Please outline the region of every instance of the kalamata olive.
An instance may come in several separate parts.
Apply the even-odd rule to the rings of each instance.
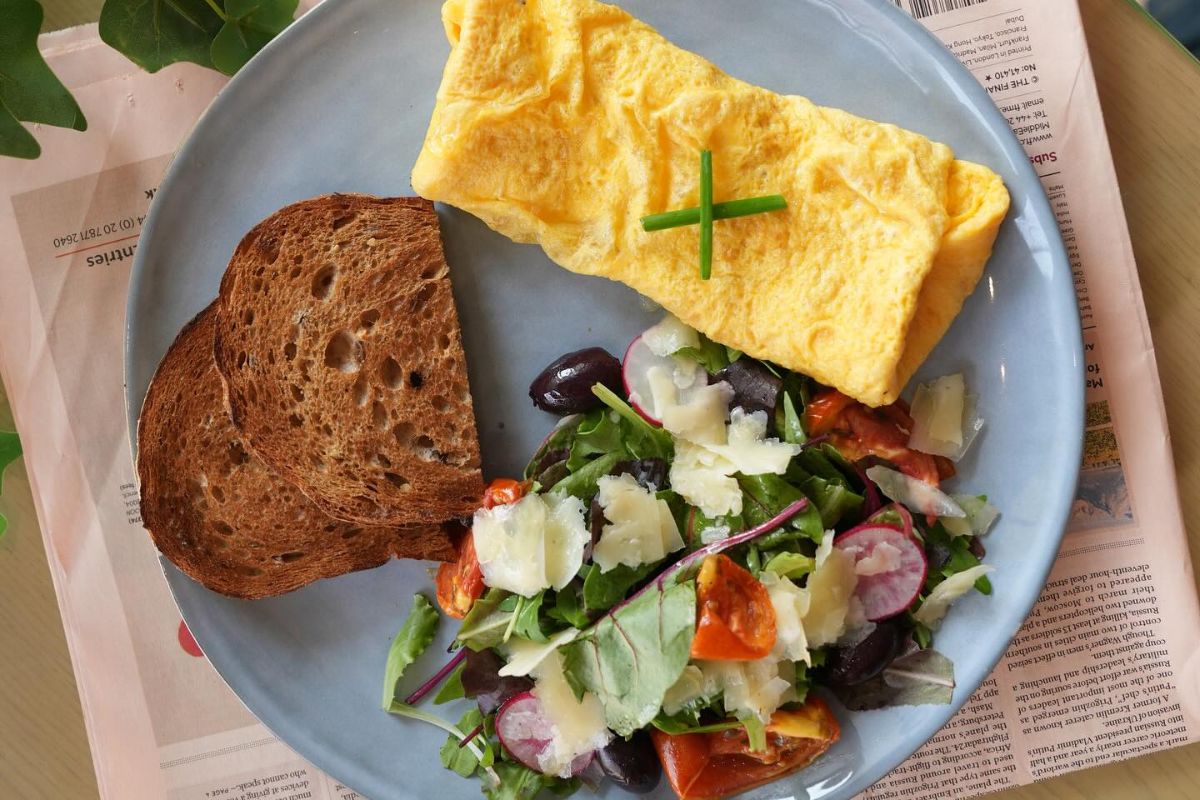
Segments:
[[[773,374],[760,362],[754,359],[744,357],[732,362],[714,375],[714,382],[725,381],[734,389],[733,407],[741,407],[748,412],[763,411],[770,415],[774,412],[779,393],[782,388],[782,380]]]
[[[476,652],[469,650],[461,676],[465,697],[476,699],[483,714],[491,714],[510,698],[532,689],[534,684],[526,677],[501,677],[498,673],[505,663],[494,651],[488,649]]]
[[[600,383],[617,393],[622,392],[621,363],[617,358],[602,348],[592,347],[565,354],[546,367],[531,383],[529,393],[535,405],[541,410],[560,415],[585,412],[603,405],[591,390],[594,385]]]
[[[669,469],[666,461],[656,458],[645,458],[647,459],[629,460],[621,461],[616,463],[610,473],[616,476],[627,474],[631,475],[639,485],[652,491],[657,491],[667,486]]]
[[[986,549],[982,541],[977,537],[970,537],[968,547],[970,553],[978,559],[983,560],[986,556]]]
[[[646,794],[654,790],[660,781],[662,768],[648,733],[638,730],[628,741],[618,736],[598,752],[598,761],[603,772],[615,783],[627,791],[637,794]]]
[[[826,682],[832,686],[853,686],[869,680],[879,675],[896,657],[902,649],[904,637],[900,625],[893,621],[884,621],[877,624],[873,631],[853,646],[835,648],[830,651],[826,667]]]

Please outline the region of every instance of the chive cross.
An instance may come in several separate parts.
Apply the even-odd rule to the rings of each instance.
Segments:
[[[647,232],[659,231],[682,226],[700,224],[700,278],[707,281],[711,276],[712,258],[713,224],[715,220],[727,219],[787,209],[786,199],[780,195],[772,195],[741,199],[713,204],[712,152],[704,149],[701,153],[700,170],[700,206],[641,217],[642,228]]]

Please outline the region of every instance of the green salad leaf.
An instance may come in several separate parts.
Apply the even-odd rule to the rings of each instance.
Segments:
[[[583,591],[583,582],[577,577],[572,582],[555,593],[555,605],[547,610],[546,615],[550,619],[568,626],[582,629],[588,626],[591,620],[584,607],[582,595]]]
[[[658,715],[665,694],[678,679],[687,665],[695,626],[696,602],[694,581],[687,581],[649,590],[604,617],[562,650],[566,675],[578,694],[586,689],[596,695],[604,707],[609,728],[626,737],[648,724]]]
[[[583,584],[582,594],[584,609],[589,615],[607,611],[625,598],[632,588],[641,582],[655,571],[658,563],[629,567],[623,564],[619,564],[607,573],[601,571],[597,565],[592,564],[585,567],[586,573]]]
[[[616,452],[602,455],[597,458],[586,463],[576,471],[564,477],[555,484],[552,490],[555,494],[576,496],[587,503],[598,493],[598,480],[608,474],[612,469],[623,457],[622,453]]]
[[[590,456],[624,452],[624,439],[619,417],[606,408],[588,413],[580,423],[570,447],[570,455],[565,466],[573,473],[585,465]]]
[[[37,40],[43,19],[43,9],[36,0],[5,0],[0,6],[0,155],[31,159],[39,157],[41,150],[36,140],[20,122],[39,123],[82,131],[87,127],[83,113],[70,93],[49,68],[38,49]]]
[[[787,443],[804,444],[807,440],[800,415],[791,394],[785,391],[782,393],[782,399],[777,424],[781,438]]]
[[[738,716],[739,723],[745,728],[748,739],[749,749],[754,752],[762,752],[767,749],[765,724],[757,717],[751,714],[743,714]]]
[[[766,572],[771,572],[780,577],[784,577],[795,580],[800,578],[812,572],[815,568],[815,558],[804,554],[791,551],[782,551],[770,556],[762,568]]]
[[[624,423],[625,445],[631,456],[636,459],[649,458],[657,458],[669,461],[673,457],[674,445],[672,435],[664,429],[653,426],[620,397],[601,383],[593,386],[593,393],[606,405],[618,414]]]
[[[955,574],[965,571],[981,564],[980,560],[970,551],[971,536],[952,536],[939,522],[923,529],[927,548],[940,550],[944,549],[949,555],[940,569],[931,569],[926,579],[925,592],[931,591],[941,582]],[[979,578],[975,583],[975,588],[984,595],[991,595],[992,589],[990,581],[986,575]]]
[[[542,464],[550,454],[569,451],[578,430],[584,419],[584,415],[575,415],[564,418],[536,450],[525,468],[522,476],[526,479],[536,479],[549,464]]]
[[[494,763],[494,752],[485,735],[478,735],[471,740],[481,744],[482,757],[470,748],[461,745],[462,737],[450,733],[439,752],[442,765],[465,778],[474,776],[481,764],[486,767]],[[465,713],[456,726],[463,734],[468,735],[484,722],[484,718],[478,707],[473,707]]]
[[[713,341],[703,334],[699,334],[700,343],[699,347],[685,347],[678,350],[671,355],[697,361],[709,374],[714,374],[728,366],[731,361],[735,360],[727,348]]]
[[[462,683],[462,673],[465,666],[465,662],[459,664],[447,678],[445,682],[439,689],[433,700],[435,705],[441,705],[465,697],[465,690]]]
[[[495,763],[495,770],[500,780],[499,785],[494,787],[484,786],[483,792],[487,800],[533,800],[543,789],[559,797],[570,795],[579,789],[580,783],[578,779],[565,780],[557,777],[544,775],[515,762],[502,760]]]
[[[436,635],[439,618],[438,612],[423,594],[414,594],[412,607],[408,616],[393,640],[387,657],[383,690],[382,708],[387,711],[395,699],[400,679],[409,665],[411,665],[432,642]]]
[[[22,454],[22,449],[17,434],[13,432],[0,430],[0,493],[2,493],[3,485],[3,474],[6,467]],[[0,513],[0,538],[4,535],[7,528],[7,518]]]
[[[743,516],[747,529],[766,523],[785,508],[806,495],[781,476],[769,475],[744,476],[739,474],[737,480],[743,492]],[[820,513],[813,502],[779,530],[769,533],[756,543],[762,550],[773,550],[802,538],[819,544],[824,534],[825,527]]]
[[[502,641],[512,619],[512,608],[506,611],[499,608],[510,597],[510,593],[502,589],[490,588],[481,597],[477,599],[461,623],[457,636],[458,641],[476,651],[487,649],[499,645]]]

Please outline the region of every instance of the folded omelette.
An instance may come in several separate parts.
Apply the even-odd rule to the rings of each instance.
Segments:
[[[802,97],[780,95],[730,77],[696,54],[680,49],[619,8],[590,0],[448,0],[442,16],[452,47],[427,136],[411,178],[418,194],[465,209],[514,241],[539,243],[551,259],[571,271],[622,281],[718,342],[813,377],[873,406],[891,402],[948,328],[981,275],[1010,200],[1000,177],[985,167],[955,159],[951,149],[912,132],[815,105]],[[699,151],[713,150],[715,201],[782,193],[788,210],[716,222],[711,281],[699,279],[697,226],[645,233],[641,215],[699,205]]]

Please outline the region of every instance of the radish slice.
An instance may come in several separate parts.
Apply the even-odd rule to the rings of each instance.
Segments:
[[[553,725],[544,713],[540,702],[532,692],[528,691],[512,697],[499,708],[495,722],[495,729],[502,746],[516,759],[530,769],[541,773],[540,757],[552,745]],[[571,763],[571,776],[581,774],[593,760],[595,753],[591,751],[575,758]]]
[[[639,335],[629,345],[622,359],[622,376],[624,388],[633,408],[648,421],[655,425],[660,425],[662,412],[656,405],[653,380],[667,380],[673,383],[677,392],[677,402],[682,405],[687,403],[691,389],[707,385],[697,364],[668,355],[657,355],[644,340],[644,335]]]
[[[896,616],[910,607],[917,597],[925,581],[928,564],[921,546],[903,532],[892,527],[864,525],[838,538],[834,546],[854,557],[858,578],[854,594],[862,604],[864,613],[868,620],[877,621]]]

